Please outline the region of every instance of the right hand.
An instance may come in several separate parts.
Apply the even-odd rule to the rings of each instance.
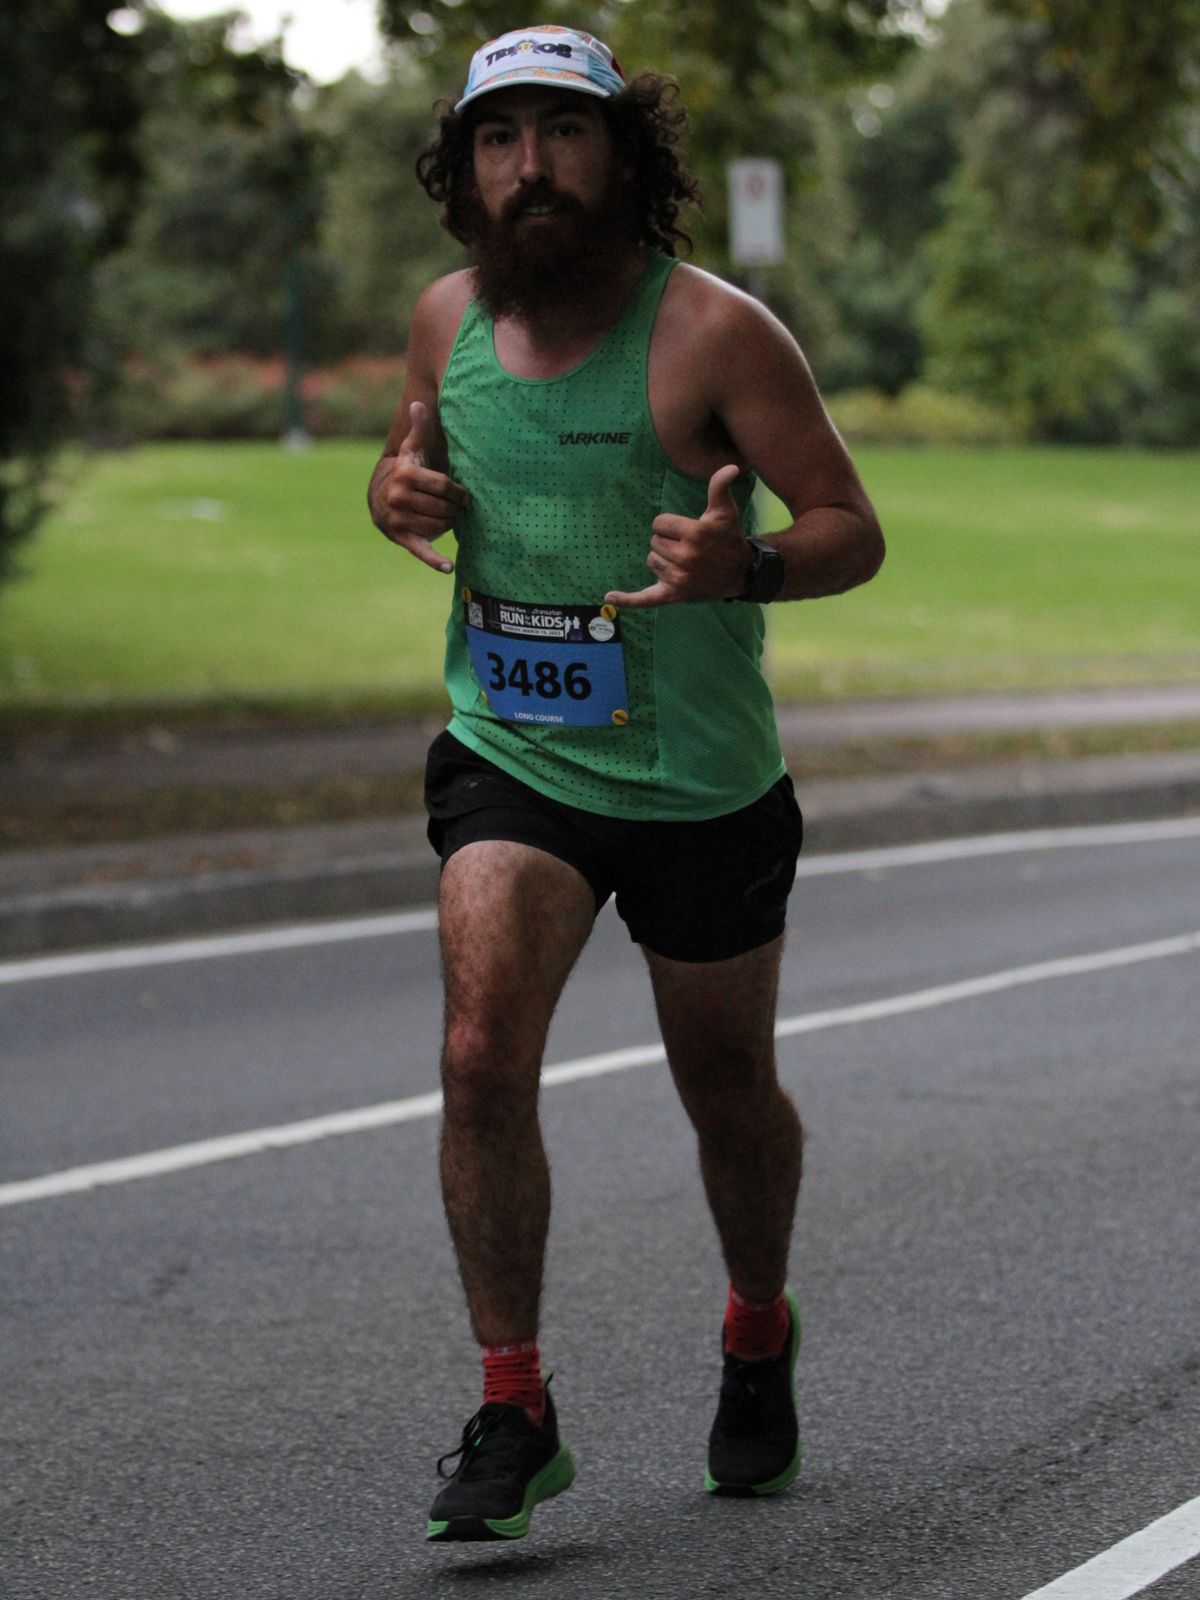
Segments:
[[[428,452],[435,447],[436,431],[428,406],[416,400],[409,406],[408,431],[397,450],[388,472],[377,485],[373,508],[378,526],[387,537],[426,564],[443,573],[453,572],[454,563],[434,549],[431,541],[448,532],[468,500],[467,491],[444,474],[427,467]]]

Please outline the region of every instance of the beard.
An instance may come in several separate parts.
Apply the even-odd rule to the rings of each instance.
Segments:
[[[580,313],[605,302],[613,282],[637,242],[627,185],[614,173],[601,199],[590,207],[542,182],[513,197],[498,218],[489,217],[476,194],[469,201],[470,239],[475,265],[476,295],[489,317],[529,320],[561,312]],[[548,205],[556,209],[546,221],[523,221],[528,209]]]

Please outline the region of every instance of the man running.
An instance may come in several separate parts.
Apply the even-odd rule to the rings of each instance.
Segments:
[[[369,491],[373,519],[390,540],[453,580],[445,665],[453,716],[430,750],[426,788],[430,840],[442,859],[439,917],[445,989],[441,1171],[445,1208],[483,1367],[483,1396],[427,1521],[430,1540],[518,1538],[535,1505],[569,1487],[575,1471],[544,1382],[537,1337],[551,1188],[537,1109],[546,1033],[565,981],[609,895],[646,958],[671,1074],[698,1139],[701,1173],[730,1279],[718,1404],[708,1443],[706,1482],[710,1491],[768,1495],[791,1483],[801,1463],[793,1381],[801,1324],[785,1272],[801,1169],[802,1126],[776,1075],[773,1030],[783,927],[802,831],[760,665],[764,602],[835,595],[873,577],[884,555],[878,521],[793,338],[758,302],[675,257],[682,212],[697,196],[676,148],[684,118],[669,80],[646,73],[626,84],[608,48],[585,32],[541,25],[504,34],[476,52],[461,99],[443,103],[439,139],[418,161],[418,175],[473,263],[428,287],[414,312],[404,393]],[[756,539],[752,489],[760,475],[794,519],[768,539]],[[455,529],[458,569],[434,541]]]

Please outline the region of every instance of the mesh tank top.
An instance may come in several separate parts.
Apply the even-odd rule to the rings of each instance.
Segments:
[[[707,482],[674,469],[662,450],[650,414],[647,385],[649,338],[673,261],[653,254],[619,321],[580,366],[548,380],[516,377],[502,368],[495,353],[492,321],[473,299],[464,314],[440,392],[438,412],[449,450],[450,474],[472,497],[456,526],[459,551],[454,598],[447,627],[446,680],[453,708],[450,730],[462,743],[541,793],[584,810],[633,820],[701,820],[739,809],[761,796],[784,772],[770,694],[760,669],[764,629],[760,606],[706,601],[617,613],[601,604],[607,590],[637,591],[654,580],[646,563],[653,519],[662,511],[698,518],[707,504]],[[746,473],[733,486],[746,531],[754,532],[753,475]]]

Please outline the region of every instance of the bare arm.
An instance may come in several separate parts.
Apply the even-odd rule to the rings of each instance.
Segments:
[[[368,491],[368,503],[373,521],[383,534],[429,566],[448,574],[454,563],[433,548],[433,541],[449,530],[467,500],[467,492],[447,475],[448,457],[436,410],[440,377],[463,305],[454,279],[433,284],[418,301],[410,335],[405,385],[380,459],[373,472]]]
[[[751,466],[787,507],[793,521],[768,536],[784,556],[787,576],[777,599],[804,599],[840,593],[871,578],[883,562],[884,546],[878,520],[850,458],[826,412],[803,354],[789,332],[763,307],[725,285],[709,280],[696,286],[689,309],[695,330],[687,357],[727,448],[716,446],[717,466],[711,475],[707,508],[697,520],[665,513],[654,520],[648,563],[657,581],[635,595],[613,592],[606,599],[633,607],[736,596],[747,571],[748,553],[730,486],[742,468]]]

